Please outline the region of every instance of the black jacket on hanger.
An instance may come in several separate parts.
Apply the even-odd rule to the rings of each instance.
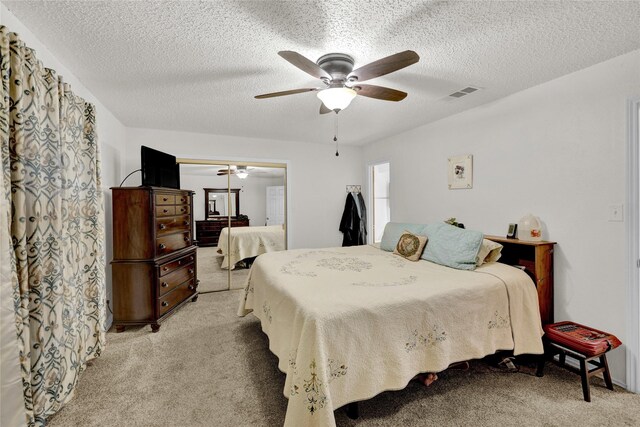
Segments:
[[[355,195],[350,192],[347,196],[339,230],[343,233],[343,241],[342,246],[353,246],[366,244],[366,208],[364,204],[364,200],[361,194]],[[359,213],[358,204],[360,208],[360,212]],[[359,200],[355,200],[357,196]]]

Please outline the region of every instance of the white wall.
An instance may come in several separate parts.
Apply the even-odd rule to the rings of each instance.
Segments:
[[[429,222],[455,217],[469,228],[480,230],[488,234],[506,235],[508,225],[530,212],[540,217],[545,227],[544,238],[558,242],[555,252],[555,319],[576,321],[612,332],[625,342],[625,313],[627,269],[625,223],[608,221],[608,205],[624,203],[626,195],[625,159],[626,147],[626,101],[640,92],[640,51],[635,51],[500,100],[369,145],[364,150],[365,163],[389,159],[391,163],[392,221]],[[462,154],[473,154],[473,190],[447,190],[447,157]],[[625,359],[624,348],[613,351],[610,361],[614,378],[620,383],[625,383]]]
[[[145,145],[184,158],[203,158],[223,160],[288,162],[287,182],[289,193],[288,203],[289,211],[288,226],[289,248],[330,247],[341,246],[342,235],[338,230],[346,196],[345,186],[351,184],[364,184],[364,170],[361,159],[362,147],[346,146],[341,147],[339,157],[335,156],[334,147],[329,140],[327,144],[282,141],[184,132],[133,128],[127,128],[127,151],[126,170],[134,170],[140,167],[140,146]],[[130,177],[129,185],[140,185],[140,174]]]
[[[96,108],[97,128],[101,162],[102,180],[105,208],[106,240],[106,255],[107,299],[111,301],[111,270],[108,265],[112,258],[112,234],[111,193],[109,187],[118,185],[124,176],[123,164],[126,142],[126,128],[81,82],[44,44],[7,9],[5,5],[0,4],[0,23],[19,35],[26,45],[34,49],[39,60],[47,67],[56,70],[57,74],[63,77],[64,81],[70,84],[73,91],[87,101],[93,103]],[[112,315],[108,310],[108,323],[110,326]]]

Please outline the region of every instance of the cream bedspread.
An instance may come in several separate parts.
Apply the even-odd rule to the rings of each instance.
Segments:
[[[233,227],[231,235],[230,244],[231,249],[227,251],[228,241],[228,227],[222,228],[218,242],[218,252],[224,256],[221,266],[224,270],[230,267],[233,271],[237,262],[243,259],[257,256],[267,252],[278,251],[282,251],[285,249],[284,238],[284,230],[282,225],[269,226]]]
[[[279,357],[279,369],[287,374],[284,393],[289,400],[284,426],[335,426],[334,410],[350,402],[368,399],[386,390],[403,389],[416,373],[442,371],[453,362],[483,357],[502,349],[514,349],[515,354],[541,354],[543,350],[541,339],[542,333],[536,290],[530,278],[518,269],[498,263],[487,264],[474,271],[456,270],[425,261],[413,262],[371,246],[314,250],[296,250],[266,254],[256,259],[240,302],[239,316],[252,312],[260,319],[263,331],[268,335],[270,350]]]

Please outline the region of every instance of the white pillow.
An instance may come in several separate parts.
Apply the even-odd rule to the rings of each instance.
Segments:
[[[483,239],[476,261],[476,265],[480,266],[485,263],[492,262],[496,262],[501,256],[501,252],[503,245],[493,241],[487,239]]]

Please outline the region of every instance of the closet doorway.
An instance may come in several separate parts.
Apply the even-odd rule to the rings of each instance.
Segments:
[[[181,187],[194,191],[193,212],[195,239],[197,246],[198,289],[200,293],[216,292],[244,288],[250,268],[258,255],[269,252],[286,250],[288,246],[287,217],[287,163],[272,163],[252,161],[237,161],[179,158]]]

